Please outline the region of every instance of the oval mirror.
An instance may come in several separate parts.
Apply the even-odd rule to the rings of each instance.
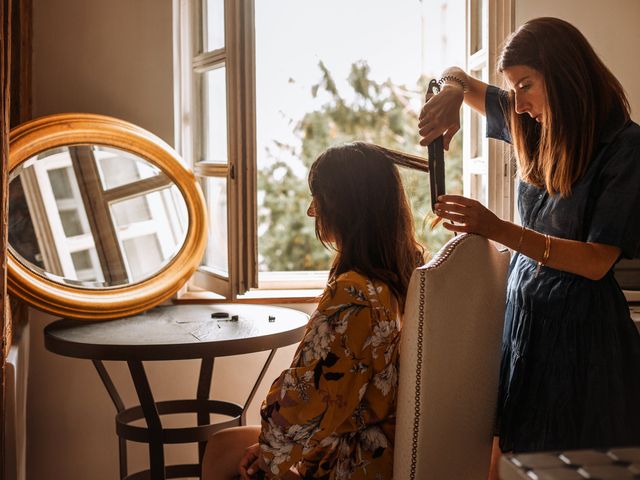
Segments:
[[[160,139],[140,127],[114,118],[88,114],[60,114],[40,118],[17,127],[10,132],[9,185],[9,226],[8,285],[11,292],[39,309],[70,318],[103,319],[132,315],[157,305],[175,293],[186,281],[198,265],[206,244],[206,211],[202,194],[193,174],[184,167],[176,153]]]

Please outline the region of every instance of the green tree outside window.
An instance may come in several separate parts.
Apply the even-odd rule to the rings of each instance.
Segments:
[[[365,61],[353,63],[347,82],[354,93],[349,101],[339,92],[331,74],[323,63],[318,63],[322,78],[311,89],[311,96],[329,99],[318,109],[307,113],[294,128],[294,133],[301,138],[301,145],[296,147],[274,141],[274,149],[268,149],[269,165],[258,171],[259,198],[263,199],[258,214],[260,271],[296,271],[329,269],[333,253],[325,249],[315,238],[314,220],[305,215],[310,199],[306,176],[309,168],[319,153],[330,146],[360,140],[427,157],[426,148],[419,145],[417,130],[418,112],[414,111],[415,97],[424,98],[429,79],[425,77],[418,79],[416,88],[411,89],[388,81],[378,82],[370,78],[370,69]],[[435,253],[453,234],[439,226],[432,230],[429,225],[433,217],[430,208],[429,174],[401,169],[404,185],[412,207],[417,236],[428,252]],[[447,193],[461,193],[462,161],[461,134],[454,137],[446,157]],[[280,157],[297,157],[304,168],[295,168]]]

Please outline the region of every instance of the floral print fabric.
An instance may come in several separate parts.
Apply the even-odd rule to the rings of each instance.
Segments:
[[[396,397],[398,380],[398,351],[400,320],[397,302],[387,285],[369,280],[356,272],[347,272],[328,285],[310,321],[290,367],[275,380],[261,408],[262,428],[260,439],[261,450],[266,463],[276,478],[286,473],[293,465],[304,479],[356,480],[365,479],[392,479],[392,471]]]

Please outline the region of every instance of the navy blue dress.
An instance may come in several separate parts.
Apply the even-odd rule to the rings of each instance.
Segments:
[[[514,452],[640,445],[640,336],[630,317],[628,306],[611,270],[601,280],[593,281],[581,276],[543,266],[536,277],[537,262],[516,252],[510,266],[503,338],[498,409],[498,424],[501,450]],[[622,257],[634,258],[640,255],[640,126],[630,121],[624,121],[621,115],[612,115],[605,131],[601,132],[595,154],[582,178],[575,183],[570,196],[550,195],[544,190],[520,180],[518,188],[518,209],[523,225],[538,232],[561,238],[619,246]],[[511,142],[505,115],[508,93],[490,86],[486,96],[487,136]]]

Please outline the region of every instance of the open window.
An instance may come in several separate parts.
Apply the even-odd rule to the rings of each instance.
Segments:
[[[291,0],[180,0],[177,19],[180,61],[179,148],[200,179],[209,208],[209,243],[204,261],[190,284],[190,291],[214,292],[230,300],[251,290],[287,289],[281,296],[291,295],[291,290],[323,288],[333,254],[316,241],[313,220],[305,215],[310,198],[306,178],[310,165],[321,151],[333,144],[357,140],[373,142],[426,157],[426,149],[418,145],[417,119],[429,79],[438,76],[443,68],[452,64],[465,65],[486,81],[496,81],[491,69],[499,44],[512,27],[511,0],[402,0],[387,2],[325,0],[302,2]],[[484,121],[465,112],[464,135],[457,135],[447,156],[447,191],[476,197],[504,216],[510,214],[512,187],[502,185],[511,174],[497,147],[484,140]],[[430,230],[429,182],[424,173],[402,172],[412,206],[418,235],[429,251],[435,252],[452,235],[441,227]]]
[[[502,142],[485,138],[486,126],[486,119],[465,105],[463,117],[463,134],[464,156],[463,176],[464,194],[480,201],[500,217],[512,221],[514,213],[514,184],[515,166],[513,162],[510,147]],[[466,71],[487,84],[501,85],[495,66],[502,45],[507,36],[513,31],[515,22],[514,0],[467,0],[467,13],[466,17],[467,45]]]

